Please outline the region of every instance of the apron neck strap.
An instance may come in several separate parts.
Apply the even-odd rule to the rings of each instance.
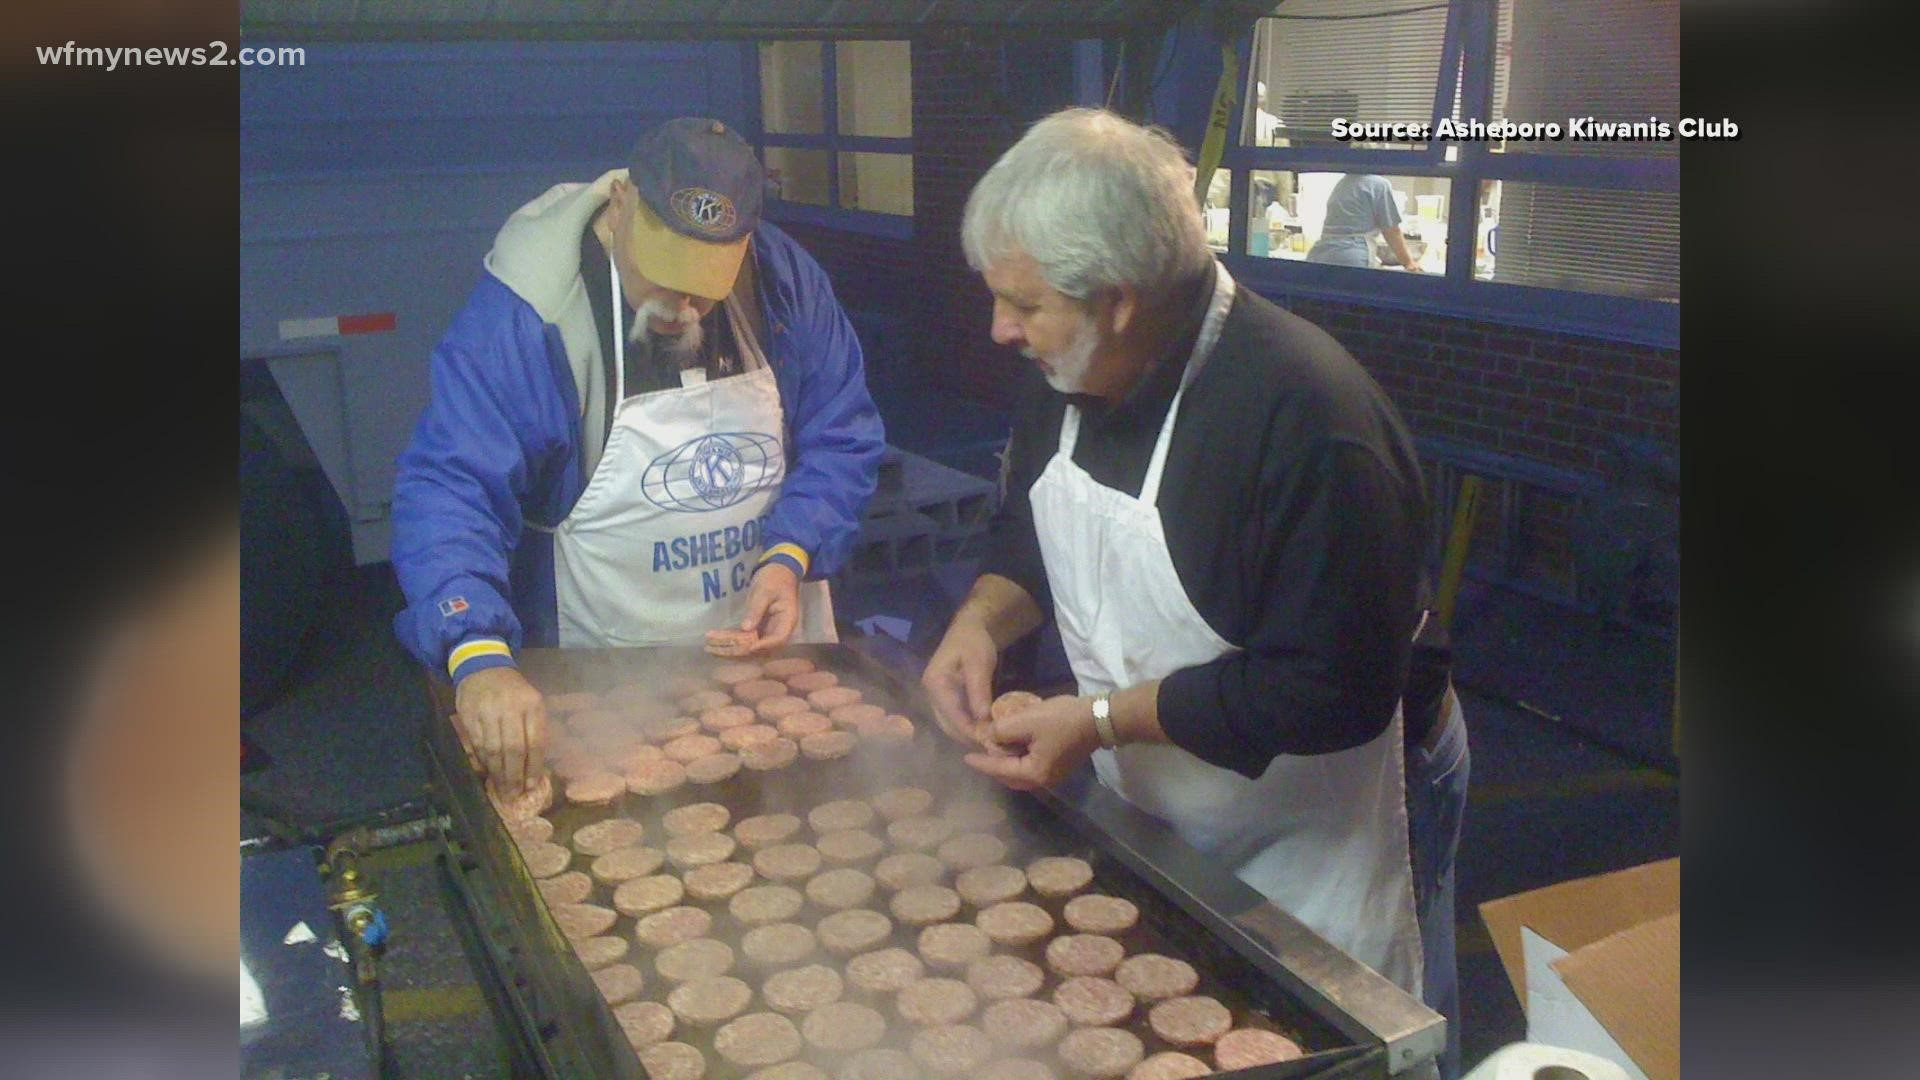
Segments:
[[[611,302],[616,390],[614,400],[615,407],[625,400],[624,384],[625,362],[625,329],[623,325],[623,292],[617,264],[610,249],[608,253],[611,288]],[[636,311],[636,318],[641,317]]]
[[[1179,386],[1169,407],[1156,442],[1140,494],[1140,500],[1150,508],[1156,504],[1172,433],[1184,394],[1206,363],[1219,338],[1225,318],[1231,307],[1236,285],[1225,267],[1215,261],[1216,277],[1212,296],[1192,352],[1183,371]]]

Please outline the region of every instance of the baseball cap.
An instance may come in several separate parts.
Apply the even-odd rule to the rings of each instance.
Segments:
[[[762,168],[748,143],[717,119],[690,117],[666,121],[642,135],[632,153],[629,178],[639,196],[640,212],[634,215],[630,251],[641,272],[654,284],[717,301],[731,292],[761,210],[764,180]]]

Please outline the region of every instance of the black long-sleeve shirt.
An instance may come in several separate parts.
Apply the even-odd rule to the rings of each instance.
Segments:
[[[1325,753],[1362,745],[1384,731],[1406,684],[1412,638],[1424,598],[1421,574],[1429,511],[1410,434],[1382,390],[1333,337],[1244,288],[1238,290],[1213,354],[1187,391],[1171,439],[1158,503],[1173,564],[1199,615],[1238,651],[1165,677],[1158,698],[1159,721],[1172,742],[1217,765],[1257,777],[1276,755]],[[1136,496],[1212,291],[1212,271],[1194,285],[1182,334],[1125,401],[1110,406],[1076,395],[1083,419],[1073,459],[1097,482]],[[1021,390],[1009,453],[1009,481],[983,570],[1014,580],[1046,608],[1051,600],[1027,492],[1056,451],[1067,396],[1051,390],[1035,370]]]

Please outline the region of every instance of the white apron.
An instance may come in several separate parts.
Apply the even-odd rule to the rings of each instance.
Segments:
[[[1387,730],[1363,746],[1331,754],[1277,757],[1257,781],[1215,766],[1171,745],[1138,744],[1094,752],[1093,764],[1101,782],[1141,808],[1166,821],[1189,845],[1228,860],[1242,880],[1337,947],[1418,997],[1421,984],[1420,940],[1414,913],[1403,784],[1401,719],[1397,711]],[[1057,453],[1031,488],[1030,499],[1064,646],[1083,695],[1120,689],[1214,660],[1235,647],[1215,634],[1185,594],[1170,555],[1155,501],[1181,399],[1213,348],[1234,295],[1233,281],[1220,266],[1213,301],[1156,443],[1139,499],[1100,484],[1072,461],[1081,416],[1074,405],[1066,409]]]
[[[741,354],[742,374],[708,382],[699,368],[683,374],[683,386],[627,397],[624,391],[625,335],[618,267],[612,277],[617,407],[605,447],[591,479],[567,518],[552,530],[559,639],[562,647],[619,647],[699,643],[706,630],[739,626],[757,559],[766,550],[765,515],[779,492],[786,473],[784,416],[775,376],[734,297],[722,302]],[[827,584],[803,581],[794,642],[837,641]]]

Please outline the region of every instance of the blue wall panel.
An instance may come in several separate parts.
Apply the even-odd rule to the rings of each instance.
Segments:
[[[747,120],[742,65],[752,54],[725,43],[476,44],[309,46],[305,66],[242,71],[241,291],[238,332],[241,357],[276,357],[271,367],[353,522],[356,556],[362,563],[384,559],[394,463],[426,401],[430,350],[481,274],[481,259],[508,213],[556,183],[590,180],[625,163],[627,150],[646,124],[680,114],[712,115],[736,126]],[[286,320],[393,312],[395,330],[364,335],[283,339],[279,327]]]

